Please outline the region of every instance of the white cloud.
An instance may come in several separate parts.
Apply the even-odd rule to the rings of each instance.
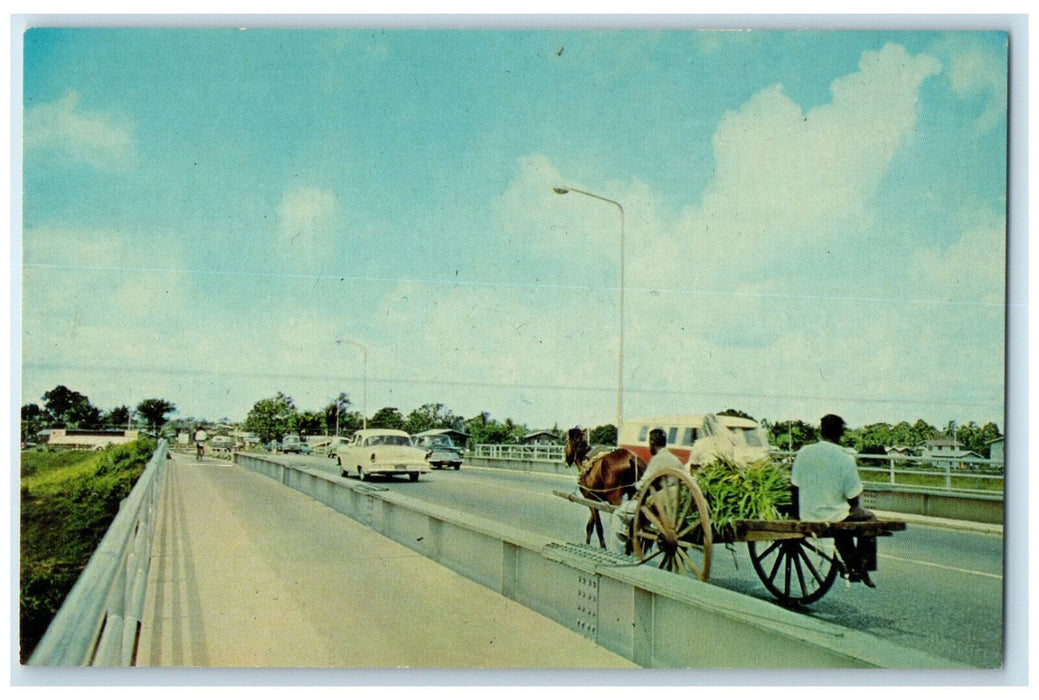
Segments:
[[[716,174],[699,207],[685,212],[682,236],[713,243],[702,247],[711,264],[727,276],[732,268],[786,247],[808,248],[849,228],[859,229],[868,216],[865,206],[898,149],[912,133],[916,120],[918,89],[923,80],[940,70],[936,59],[925,55],[912,57],[900,46],[888,45],[878,52],[865,52],[860,62],[859,71],[832,82],[832,101],[804,113],[777,85],[763,90],[738,109],[725,114],[713,138]]]
[[[987,133],[997,126],[1006,113],[1007,107],[1007,79],[1005,58],[975,46],[955,53],[949,62],[949,81],[955,95],[963,99],[979,96],[986,98],[985,108],[975,123],[978,133]]]
[[[111,115],[100,112],[90,112],[80,109],[80,95],[71,89],[61,98],[53,102],[31,105],[25,109],[24,124],[24,148],[28,151],[36,149],[46,149],[59,152],[72,161],[85,163],[100,169],[130,167],[136,160],[136,148],[132,124],[119,122]]]
[[[990,221],[978,223],[965,228],[959,240],[947,249],[928,248],[915,253],[911,263],[922,287],[933,290],[935,297],[944,300],[1001,306],[1005,299],[1006,229],[1002,219],[995,218]]]

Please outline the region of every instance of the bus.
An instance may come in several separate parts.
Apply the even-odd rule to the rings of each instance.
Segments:
[[[703,466],[721,457],[743,465],[769,456],[771,451],[766,431],[755,421],[746,418],[708,413],[704,414],[654,416],[624,422],[619,438],[619,446],[633,452],[643,459],[649,462],[648,436],[651,429],[660,428],[666,433],[669,450],[691,469]]]

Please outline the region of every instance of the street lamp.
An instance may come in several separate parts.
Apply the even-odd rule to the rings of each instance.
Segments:
[[[366,429],[367,403],[367,357],[368,351],[367,347],[360,343],[354,341],[343,339],[337,339],[336,344],[348,344],[362,349],[363,371],[363,389],[362,412],[362,429]]]
[[[620,213],[620,307],[618,341],[618,379],[617,402],[617,419],[618,445],[623,422],[623,372],[624,334],[624,276],[625,258],[624,229],[624,209],[619,202],[596,194],[571,187],[561,187],[557,186],[552,189],[556,194],[565,195],[572,192],[587,196],[616,206]]]

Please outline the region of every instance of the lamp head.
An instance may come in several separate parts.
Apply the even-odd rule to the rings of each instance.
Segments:
[[[560,187],[554,187],[553,190],[556,194],[563,195],[570,193],[568,188]]]

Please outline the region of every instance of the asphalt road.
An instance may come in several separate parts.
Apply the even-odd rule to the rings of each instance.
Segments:
[[[1003,538],[999,535],[910,524],[906,530],[879,540],[878,571],[871,575],[878,587],[874,590],[861,585],[849,586],[839,579],[825,597],[811,606],[804,614],[851,628],[859,629],[903,646],[919,649],[981,668],[998,668],[1002,663],[1003,607]],[[380,479],[380,485],[469,514],[499,521],[506,519],[509,525],[569,542],[583,542],[588,510],[552,494],[553,490],[571,490],[575,480],[557,476],[465,467],[460,470],[436,470],[414,483],[395,478]],[[770,602],[774,601],[755,574],[745,544],[714,546],[710,583]],[[338,469],[328,458],[283,456],[285,460],[338,475]]]

